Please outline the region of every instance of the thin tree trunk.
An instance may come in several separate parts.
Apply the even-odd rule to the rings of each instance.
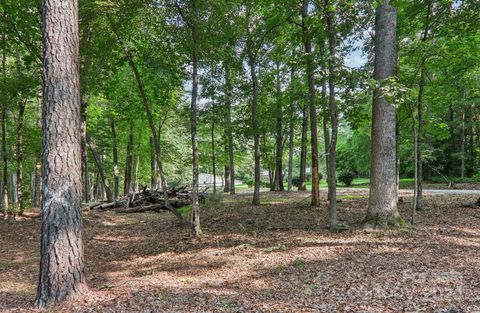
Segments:
[[[280,70],[279,66],[277,63],[276,92],[277,96],[276,103],[276,134],[275,138],[276,140],[275,163],[274,189],[274,191],[284,191],[283,178],[283,117],[282,98],[281,93]]]
[[[43,2],[43,58],[44,62],[43,147],[43,188],[40,263],[40,272],[35,305],[40,308],[45,308],[82,293],[86,290],[82,237],[83,229],[81,206],[82,199],[80,117],[80,91],[78,57],[78,2],[74,0],[70,1],[50,0]]]
[[[181,224],[183,224],[183,218],[181,214],[172,206],[170,204],[168,196],[168,191],[166,187],[166,183],[164,179],[163,167],[161,159],[161,152],[160,141],[157,135],[154,122],[153,115],[150,103],[148,100],[142,80],[140,74],[136,65],[134,61],[133,56],[131,52],[123,42],[121,38],[117,32],[115,27],[108,13],[106,13],[107,18],[110,24],[110,27],[116,38],[119,43],[123,49],[124,54],[134,75],[137,85],[138,90],[140,95],[145,109],[150,130],[154,141],[154,145],[157,163],[162,178],[161,181],[165,202],[165,206],[175,215]],[[194,189],[192,195],[196,193]]]
[[[88,147],[89,147],[95,162],[97,166],[99,173],[101,177],[103,187],[105,191],[107,200],[108,202],[112,202],[113,201],[113,197],[106,174],[104,167],[103,162],[98,153],[95,144],[90,140],[88,132],[86,138]]]
[[[193,172],[192,193],[192,200],[191,219],[193,235],[198,236],[202,235],[202,231],[200,223],[200,210],[198,197],[199,179],[199,155],[197,135],[197,106],[198,84],[198,52],[199,36],[196,22],[198,17],[198,9],[196,0],[191,0],[193,12],[195,16],[190,24],[192,41],[192,52],[191,56],[192,68],[192,89],[190,111],[191,137],[192,149],[192,168]]]
[[[24,159],[23,152],[23,135],[24,117],[26,102],[28,100],[21,101],[20,99],[19,104],[18,118],[17,131],[17,171],[16,173],[17,177],[17,190],[18,210],[18,215],[22,216],[24,211],[23,190],[23,163]],[[18,49],[16,51],[16,57],[17,71],[19,79],[23,79],[21,68],[20,53]]]
[[[291,101],[290,106],[289,129],[289,148],[288,167],[288,171],[287,182],[288,180],[287,190],[290,191],[292,190],[293,168],[294,145],[294,125],[295,107],[295,103],[292,98]],[[294,81],[294,71],[292,68],[291,73],[291,85],[293,89],[294,87],[293,83]]]
[[[2,36],[3,45],[2,54],[2,61],[3,83],[3,89],[4,103],[2,103],[1,119],[2,137],[1,149],[2,149],[3,176],[2,185],[3,195],[3,199],[2,204],[4,212],[4,219],[8,219],[8,207],[9,203],[8,190],[8,164],[6,142],[6,116],[7,96],[6,92],[7,88],[6,79],[6,48],[7,44],[5,31]]]
[[[211,122],[211,144],[212,164],[213,184],[213,193],[216,194],[216,164],[215,143],[215,105],[216,104],[212,103]]]
[[[417,154],[416,159],[417,161],[416,166],[417,166],[416,170],[417,178],[416,182],[417,184],[416,209],[422,209],[423,189],[422,183],[423,173],[423,129],[424,125],[423,112],[423,101],[425,89],[425,85],[426,71],[425,67],[426,63],[426,58],[427,57],[423,56],[421,61],[420,68],[419,90],[418,97],[418,103],[417,107],[418,115],[418,127],[416,145],[417,143],[416,152]],[[427,11],[425,22],[425,26],[422,38],[422,42],[426,42],[428,38],[429,29],[430,23],[430,18],[432,7],[432,1],[429,1]]]
[[[227,125],[228,152],[229,156],[229,163],[230,175],[229,173],[230,181],[230,193],[231,195],[235,194],[235,174],[234,151],[233,141],[232,118],[232,105],[231,100],[232,88],[230,78],[230,70],[228,66],[229,65],[225,65],[225,91],[227,111],[227,119],[226,117]]]
[[[230,174],[230,170],[228,165],[225,165],[224,168],[224,175],[223,173],[224,179],[224,183],[223,192],[227,192],[226,193],[230,192],[231,188]]]
[[[324,78],[322,81],[321,97],[322,107],[323,133],[324,137],[324,144],[325,162],[327,174],[327,183],[328,181],[329,158],[330,140],[330,135],[328,125],[328,121],[330,118],[329,110],[327,100],[327,95],[326,97],[327,91],[326,81]],[[320,56],[322,60],[322,68],[326,71],[325,61],[324,42],[322,41],[319,48],[320,52]]]
[[[119,173],[118,158],[118,147],[117,136],[116,132],[115,121],[113,117],[112,116],[110,121],[111,125],[112,136],[113,150],[113,162],[114,167],[113,171],[114,179],[114,188],[113,195],[115,199],[117,199],[119,195],[119,177],[120,171]]]
[[[466,106],[462,105],[461,114],[461,138],[460,142],[461,148],[461,178],[463,179],[465,176],[465,166],[466,162],[465,161],[466,157],[465,144],[466,141],[465,136],[465,129],[466,129],[465,125],[466,117],[465,107]],[[467,92],[463,91],[462,96],[463,100],[467,99],[466,98],[466,93]]]
[[[157,165],[155,159],[155,152],[153,146],[154,145],[153,141],[153,137],[150,136],[150,156],[151,176],[151,189],[156,189],[157,187]]]
[[[367,215],[365,219],[365,224],[382,227],[392,225],[398,225],[400,217],[397,207],[396,168],[396,112],[395,107],[384,98],[380,88],[374,90],[372,121],[372,132],[371,183]],[[389,5],[389,0],[384,0],[378,7],[376,12],[375,33],[375,52],[374,75],[375,80],[380,83],[396,74],[397,55],[396,48],[396,9]]]
[[[124,189],[124,194],[126,195],[130,193],[132,188],[131,189],[132,175],[132,164],[133,162],[132,153],[134,141],[134,125],[132,120],[130,123],[129,140],[127,146],[127,150],[125,168]]]
[[[301,191],[306,191],[306,180],[307,152],[308,130],[308,123],[309,119],[308,112],[308,106],[307,102],[304,102],[302,113],[302,125],[301,144],[300,167],[299,179],[299,183],[298,190]]]
[[[81,94],[81,106],[80,110],[81,122],[81,142],[82,170],[83,192],[83,198],[85,202],[89,202],[90,198],[90,185],[89,181],[88,160],[88,154],[86,142],[87,124],[86,120],[87,118],[86,113],[88,106],[88,102],[87,98],[88,98],[86,94]]]
[[[304,0],[302,10],[302,19],[303,41],[305,49],[306,72],[309,91],[310,113],[311,144],[312,178],[312,195],[311,206],[318,206],[320,202],[319,183],[318,149],[317,130],[316,96],[315,85],[314,70],[312,56],[312,47],[309,29],[306,24],[306,20],[308,17],[308,1]]]
[[[137,193],[139,192],[139,171],[140,157],[141,156],[137,155],[135,165],[135,171],[134,188],[134,192]]]
[[[337,108],[335,100],[335,87],[334,83],[335,69],[335,32],[333,22],[332,10],[326,9],[325,14],[327,24],[329,51],[328,67],[329,69],[328,81],[329,91],[329,108],[331,119],[330,119],[332,130],[329,147],[328,154],[328,194],[330,214],[330,231],[336,231],[338,222],[337,220],[336,197],[336,148],[338,132],[338,119]],[[330,4],[330,0],[325,0],[325,7],[328,8]]]

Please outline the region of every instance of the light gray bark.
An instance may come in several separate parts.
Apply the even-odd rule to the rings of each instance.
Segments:
[[[398,224],[400,217],[397,207],[396,166],[396,134],[395,130],[396,120],[396,111],[394,106],[385,99],[380,88],[376,88],[374,92],[372,119],[372,133],[371,180],[368,210],[365,222],[368,224],[382,227],[389,226],[394,226]],[[388,1],[384,0],[377,9],[375,27],[375,53],[374,76],[376,81],[380,84],[396,74],[397,55],[396,48],[396,9],[389,5]]]

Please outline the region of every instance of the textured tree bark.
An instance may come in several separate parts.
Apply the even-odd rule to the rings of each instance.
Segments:
[[[256,70],[256,57],[253,48],[253,41],[252,37],[253,27],[250,15],[251,6],[247,6],[247,29],[248,33],[247,42],[247,49],[248,61],[250,69],[251,82],[252,86],[252,102],[251,106],[252,114],[252,128],[254,140],[254,190],[252,202],[253,205],[260,205],[260,191],[261,167],[260,160],[261,156],[260,149],[260,136],[258,124],[257,110],[258,104],[258,82]]]
[[[306,20],[308,16],[308,1],[304,0],[302,8],[302,24],[303,40],[305,51],[306,72],[309,91],[310,115],[311,142],[312,182],[312,195],[311,206],[318,206],[320,203],[319,180],[318,151],[317,126],[317,122],[316,101],[317,103],[316,95],[314,73],[312,54],[312,47],[309,29],[306,24]]]
[[[372,132],[371,183],[367,215],[365,219],[366,224],[382,227],[398,225],[400,217],[397,207],[396,166],[396,137],[395,133],[396,117],[396,111],[394,106],[386,101],[380,88],[376,88],[374,92],[372,119]],[[375,27],[375,53],[374,76],[377,82],[380,83],[396,74],[397,55],[396,50],[396,9],[389,5],[389,1],[385,0],[377,7]]]
[[[304,102],[302,113],[302,123],[301,144],[300,167],[299,179],[299,183],[298,190],[302,191],[306,190],[306,174],[307,152],[308,130],[308,123],[309,119],[308,112],[308,103]]]
[[[226,119],[227,125],[228,152],[229,158],[229,166],[230,174],[229,172],[230,182],[230,193],[231,195],[235,194],[235,174],[234,151],[233,141],[232,118],[232,106],[231,101],[232,87],[230,79],[230,69],[227,63],[225,66],[225,91],[227,111],[227,115]]]
[[[125,167],[124,189],[124,194],[126,195],[130,193],[132,188],[131,189],[132,175],[132,152],[134,141],[134,124],[132,120],[130,123],[129,140],[127,145],[127,149]]]
[[[113,195],[114,199],[118,198],[119,194],[119,176],[118,155],[118,147],[117,136],[116,132],[115,121],[113,117],[110,118],[112,136],[113,152],[113,162],[114,167],[113,171],[114,179],[114,188]]]
[[[82,193],[80,135],[80,90],[78,66],[78,0],[65,1],[59,0],[44,0],[42,13],[43,33],[44,86],[43,91],[43,184],[40,275],[35,305],[40,308],[45,308],[60,302],[66,298],[80,295],[86,288],[82,237],[83,227],[81,209]]]
[[[280,75],[280,71],[279,66],[277,63],[276,92],[277,96],[276,103],[276,134],[275,138],[276,140],[275,163],[274,189],[274,191],[284,191],[283,178],[283,114],[281,88]]]
[[[329,104],[330,120],[332,128],[328,152],[328,194],[330,217],[330,231],[336,231],[338,223],[337,219],[336,198],[336,149],[338,133],[338,117],[337,108],[335,100],[335,87],[334,83],[335,69],[335,32],[332,11],[327,8],[331,5],[329,0],[325,0],[325,15],[327,23],[327,27],[329,48],[328,68],[329,70],[328,78],[329,94]]]
[[[225,165],[224,167],[224,171],[223,175],[224,177],[224,181],[223,192],[229,193],[231,189],[230,172],[230,170],[228,165]]]

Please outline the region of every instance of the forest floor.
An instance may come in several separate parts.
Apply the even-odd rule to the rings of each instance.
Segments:
[[[327,201],[318,208],[309,207],[308,193],[262,193],[262,204],[256,208],[250,205],[251,195],[223,196],[208,201],[202,208],[202,225],[205,235],[197,239],[189,237],[189,228],[180,228],[169,213],[116,214],[111,212],[86,211],[84,215],[85,233],[85,252],[89,290],[85,297],[55,308],[50,312],[480,312],[480,208],[472,205],[479,197],[472,195],[430,195],[425,197],[423,210],[417,213],[417,223],[413,228],[407,225],[397,230],[365,231],[361,226],[368,200],[364,191],[343,191],[338,204],[340,219],[351,227],[349,231],[333,234],[325,229],[328,220]],[[20,221],[0,221],[0,312],[37,312],[32,309],[38,273],[40,219],[31,217]],[[410,219],[411,198],[406,195],[398,207],[406,220]]]

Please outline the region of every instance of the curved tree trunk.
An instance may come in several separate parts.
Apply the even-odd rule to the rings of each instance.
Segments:
[[[43,187],[41,241],[41,257],[39,281],[35,303],[37,307],[44,308],[60,302],[66,298],[78,295],[86,289],[86,283],[84,269],[83,244],[82,236],[83,228],[81,209],[82,195],[80,129],[80,90],[78,66],[78,1],[45,0],[43,4],[43,58],[44,62],[43,143]]]

